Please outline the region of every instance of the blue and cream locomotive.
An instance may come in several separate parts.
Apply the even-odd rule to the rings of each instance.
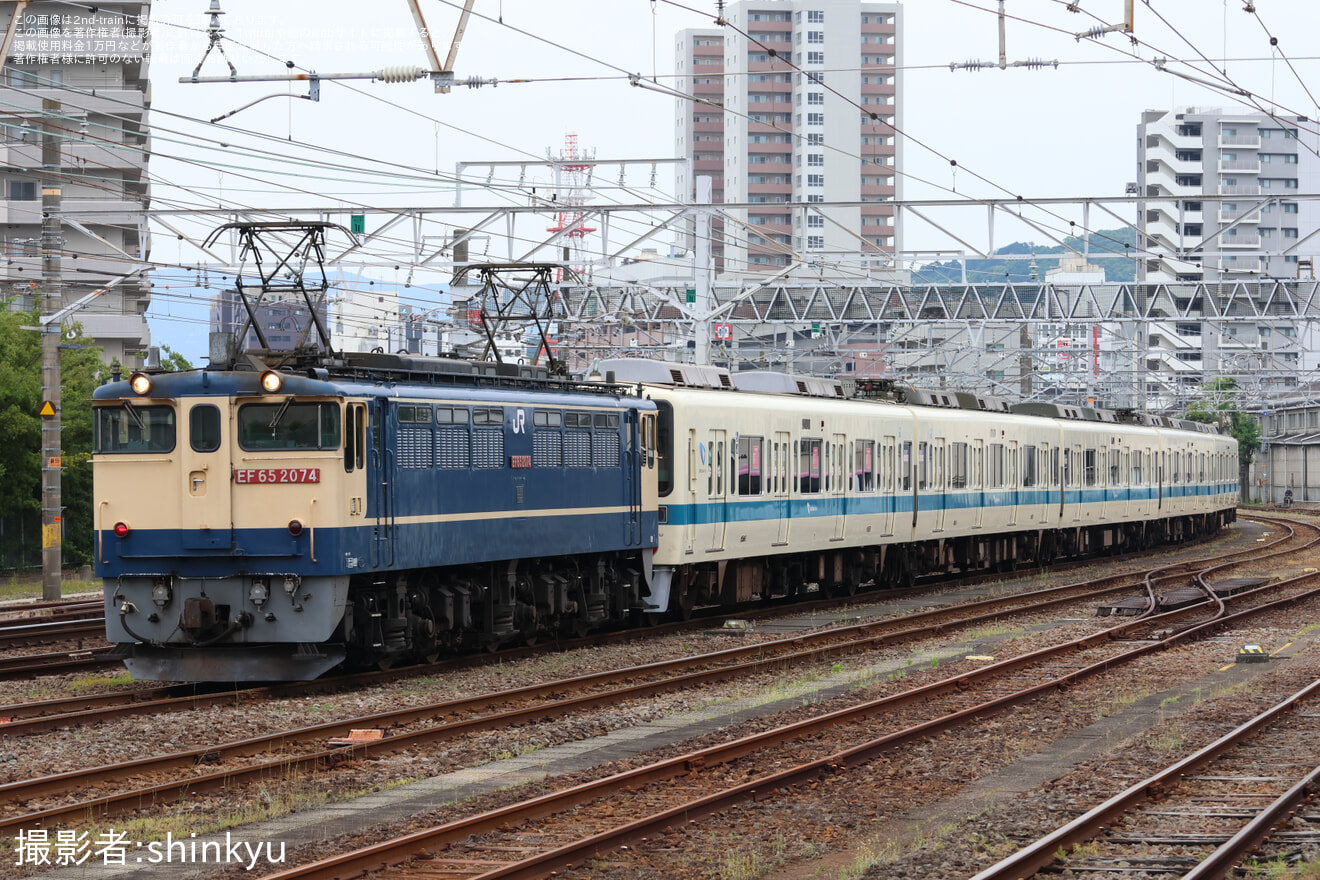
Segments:
[[[654,403],[606,388],[547,382],[531,368],[357,354],[342,362],[297,373],[267,370],[142,373],[98,389],[95,398],[96,563],[104,582],[108,639],[127,646],[127,664],[136,677],[172,680],[265,680],[313,678],[342,662],[381,663],[616,623],[642,607],[643,571],[658,540],[654,471]]]
[[[96,567],[104,582],[108,638],[122,647],[137,678],[217,681],[307,679],[342,663],[380,664],[628,623],[638,618],[820,589],[849,592],[865,584],[896,585],[924,572],[1047,563],[1058,556],[1149,546],[1215,530],[1233,518],[1237,487],[1236,443],[1206,426],[1044,404],[1020,405],[962,394],[887,390],[873,398],[849,397],[831,380],[648,361],[606,361],[602,384],[553,379],[534,368],[377,354],[318,359],[293,368],[140,373],[95,394]]]

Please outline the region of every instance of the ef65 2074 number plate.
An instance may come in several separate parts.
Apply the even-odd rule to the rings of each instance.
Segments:
[[[319,468],[247,468],[249,469],[234,469],[234,483],[239,484],[269,484],[292,483],[319,483]]]

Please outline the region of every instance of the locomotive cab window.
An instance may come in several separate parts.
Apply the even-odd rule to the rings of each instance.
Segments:
[[[96,408],[94,452],[99,453],[139,453],[168,452],[174,450],[176,433],[174,409],[168,406],[137,406],[126,403],[119,406],[104,406]]]
[[[366,440],[366,407],[360,404],[350,404],[345,407],[344,415],[345,423],[344,467],[346,474],[364,468]]]
[[[656,415],[652,413],[645,413],[642,418],[641,440],[645,459],[645,466],[649,469],[654,469],[656,465]]]
[[[338,449],[340,445],[340,409],[335,403],[296,403],[290,398],[282,403],[248,404],[240,408],[238,414],[239,443],[243,450],[306,450]]]
[[[189,416],[190,445],[194,451],[204,453],[217,451],[221,444],[221,421],[218,407],[208,404],[200,404],[192,407]]]

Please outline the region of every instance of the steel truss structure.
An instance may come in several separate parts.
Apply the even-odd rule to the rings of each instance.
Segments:
[[[681,288],[579,286],[564,288],[558,318],[566,348],[579,354],[569,367],[578,370],[592,359],[639,354],[685,360],[698,321],[726,324],[729,341],[712,349],[712,360],[734,368],[775,368],[845,377],[886,375],[916,384],[980,389],[1016,397],[1177,411],[1199,396],[1203,383],[1224,376],[1233,378],[1244,406],[1260,407],[1272,397],[1295,396],[1295,389],[1320,363],[1311,350],[1320,313],[1320,282],[1275,280],[1252,282],[1082,285],[998,284],[933,286],[813,284],[714,285],[707,314],[698,313]],[[1283,342],[1262,346],[1259,338],[1273,327]],[[1251,343],[1236,342],[1240,327]]]
[[[580,221],[598,226],[577,263],[560,262],[565,230],[546,233],[543,220],[561,206],[532,194],[527,204],[500,207],[448,206],[394,208],[150,211],[150,220],[198,248],[197,271],[235,272],[241,246],[239,236],[188,235],[189,224],[319,221],[333,224],[366,213],[369,233],[326,249],[326,263],[351,272],[393,267],[444,278],[480,263],[553,264],[572,271],[554,284],[552,316],[569,370],[585,369],[593,358],[628,353],[688,360],[697,358],[698,340],[713,339],[710,358],[737,366],[768,366],[824,374],[889,375],[924,385],[942,382],[1025,396],[1100,401],[1176,410],[1207,380],[1230,376],[1253,406],[1296,393],[1320,364],[1320,295],[1312,275],[1320,230],[1306,230],[1272,250],[1196,248],[1196,256],[1210,266],[1219,256],[1283,256],[1297,260],[1299,279],[1263,279],[1248,273],[1223,273],[1224,280],[1120,283],[977,283],[973,259],[1033,262],[1037,253],[998,254],[997,243],[1025,237],[1056,249],[1038,257],[1130,261],[1138,276],[1166,260],[1182,265],[1194,256],[1187,250],[1160,253],[1126,244],[1084,233],[1103,226],[1133,229],[1148,197],[895,201],[897,223],[908,241],[919,235],[934,246],[860,258],[844,254],[793,253],[798,262],[771,277],[750,274],[688,294],[698,267],[670,259],[666,274],[649,281],[617,281],[619,264],[645,244],[686,237],[694,211],[755,212],[758,204],[591,204]],[[937,260],[956,267],[966,284],[909,284],[906,272]],[[805,229],[809,215],[830,205],[789,205]],[[1316,201],[1320,193],[1295,193],[1292,201]],[[96,211],[79,211],[70,217],[94,222]],[[1089,369],[1080,369],[1082,348],[1090,348]],[[1063,339],[1071,339],[1067,363],[1058,348]]]

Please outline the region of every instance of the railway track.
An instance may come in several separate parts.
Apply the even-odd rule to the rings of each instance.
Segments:
[[[972,880],[1012,880],[1063,872],[1080,880],[1141,872],[1199,880],[1230,877],[1238,866],[1269,838],[1282,845],[1317,841],[1317,834],[1304,828],[1285,831],[1320,784],[1320,766],[1316,759],[1315,708],[1320,698],[1319,679],[1209,745],[1119,793],[1083,815],[976,875]],[[1303,705],[1310,710],[1304,718],[1299,710]]]
[[[122,666],[122,659],[114,654],[114,646],[102,645],[92,648],[40,653],[22,654],[0,657],[0,680],[29,679],[35,676],[79,672],[118,664]],[[0,707],[0,715],[4,715],[4,707]]]
[[[0,649],[23,647],[47,646],[54,642],[73,640],[94,639],[100,644],[105,644],[105,626],[103,617],[11,625],[0,628]]]
[[[11,720],[2,730],[7,735],[23,735],[61,727],[88,724],[125,714],[143,714],[191,710],[207,706],[232,704],[240,692],[245,700],[254,697],[282,697],[334,692],[352,687],[372,685],[417,675],[432,675],[458,671],[484,661],[479,658],[457,658],[423,666],[327,678],[317,681],[233,690],[188,688],[169,686],[68,697],[0,707],[0,716]],[[952,606],[926,615],[907,615],[904,620],[926,621],[923,625],[937,630],[940,613],[949,616],[950,625],[963,625],[994,617],[996,613],[1020,613],[1025,610],[1045,610],[1050,604],[1023,606],[1021,602],[1067,604],[1070,596],[1096,598],[1133,589],[1144,582],[1150,602],[1156,599],[1149,571],[1141,582],[1133,582],[1131,573],[1120,573],[1086,582]],[[0,659],[0,678],[52,672],[75,671],[118,662],[110,648]],[[558,650],[641,637],[635,630],[601,635],[544,646],[527,647],[501,652],[499,657],[506,660],[550,650]],[[1266,549],[1277,553],[1289,550],[1288,543],[1297,539],[1291,528],[1278,521],[1288,532],[1262,547],[1253,547],[1213,558],[1225,564],[1235,559],[1258,559]],[[775,607],[779,613],[799,614],[842,607],[847,603],[839,599],[818,599]],[[1175,578],[1206,566],[1210,559],[1198,559],[1163,567],[1156,581]],[[665,624],[642,631],[647,635],[692,629],[692,621]],[[920,592],[916,589],[879,593],[887,599],[902,598]],[[978,617],[965,617],[979,608]]]
[[[91,617],[103,617],[103,602],[98,600],[62,600],[27,602],[15,602],[0,604],[0,624],[20,622],[52,621],[74,619],[85,619]]]
[[[1034,699],[1236,621],[1280,607],[1269,601],[1173,635],[1164,642],[1139,645],[1113,640],[1135,622],[927,685],[650,765],[272,875],[268,880],[340,880],[384,869],[393,877],[538,877],[579,865],[608,851],[665,835],[668,831],[744,802],[793,796],[790,789],[814,784],[826,775],[845,773],[890,751]],[[1175,621],[1189,612],[1185,609],[1161,615]],[[1229,601],[1247,604],[1244,593]],[[775,765],[789,769],[764,772]]]
[[[1094,598],[1082,589],[1091,585],[1073,585],[1034,592],[1028,597],[1001,597],[897,620],[878,621],[697,657],[523,688],[457,701],[329,723],[252,739],[0,786],[0,801],[16,811],[25,803],[53,797],[66,798],[87,786],[119,787],[119,793],[0,820],[0,828],[34,827],[86,816],[110,816],[195,792],[296,770],[321,768],[345,759],[398,750],[598,706],[613,706],[629,700],[796,662],[816,661],[898,640],[915,638],[950,628],[1002,617],[1013,601],[1023,610],[1034,610]],[[1072,645],[1070,650],[1084,652],[1069,660],[1070,667],[1103,667],[1119,655],[1163,648],[1158,642],[1140,648],[1113,642],[1113,636],[1141,624],[1131,620]],[[391,731],[384,739],[364,747],[326,747],[326,740],[365,727]],[[958,693],[943,698],[966,701],[967,682],[982,677],[980,673],[949,686]],[[916,690],[907,701],[925,702],[930,694]],[[1008,660],[989,668],[1003,672],[1013,668]],[[256,757],[273,750],[282,755],[274,760]],[[1107,589],[1130,589],[1131,580],[1121,587],[1111,584]],[[216,772],[199,772],[208,765],[216,765]],[[1098,651],[1105,656],[1097,661],[1088,655]],[[182,782],[176,777],[182,772],[193,775]],[[892,701],[884,702],[884,712],[892,711]],[[1040,679],[1039,668],[1029,676]]]

